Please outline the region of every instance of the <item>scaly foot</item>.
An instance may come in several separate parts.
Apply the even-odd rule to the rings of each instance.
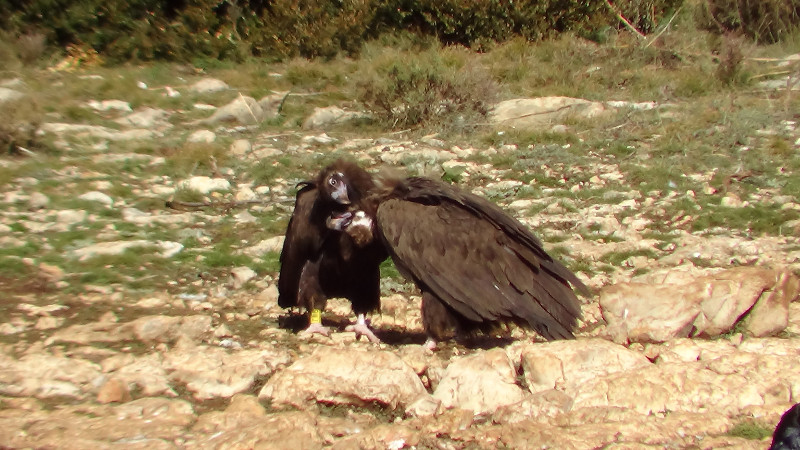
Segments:
[[[437,343],[434,339],[430,338],[428,338],[424,344],[422,346],[424,349],[433,352],[437,347]]]
[[[354,325],[350,325],[346,327],[346,331],[351,331],[355,332],[356,336],[356,340],[359,340],[361,336],[365,336],[370,342],[375,343],[381,343],[381,341],[373,332],[366,323],[358,323]]]
[[[330,329],[327,327],[321,325],[321,323],[311,323],[309,327],[299,333],[301,335],[307,335],[309,336],[315,334],[320,334],[327,337],[330,337]]]

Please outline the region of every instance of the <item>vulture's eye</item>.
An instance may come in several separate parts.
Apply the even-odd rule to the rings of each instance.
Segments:
[[[338,180],[334,178],[330,178],[329,180],[329,184],[332,186],[336,186],[338,184]]]

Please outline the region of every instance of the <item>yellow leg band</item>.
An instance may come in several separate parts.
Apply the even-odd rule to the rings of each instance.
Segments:
[[[321,310],[319,309],[312,309],[310,313],[310,323],[313,324],[321,324]]]

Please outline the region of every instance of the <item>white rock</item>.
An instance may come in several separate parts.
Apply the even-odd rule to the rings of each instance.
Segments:
[[[190,134],[187,138],[187,142],[196,143],[210,143],[216,141],[216,134],[209,130],[197,130]]]
[[[237,139],[231,144],[230,149],[231,154],[238,156],[243,156],[251,152],[252,148],[252,145],[249,140],[245,139]]]
[[[508,356],[502,349],[494,349],[458,359],[450,363],[432,396],[441,401],[444,408],[458,408],[471,410],[476,414],[491,412],[502,406],[520,402],[524,397],[524,392],[516,383],[516,370]]]
[[[230,89],[229,85],[223,81],[218,79],[212,78],[206,78],[196,82],[190,86],[190,90],[199,93],[212,93]]]
[[[64,133],[70,133],[80,137],[86,136],[117,141],[142,140],[151,139],[159,135],[157,132],[147,129],[134,129],[122,131],[113,130],[113,129],[101,126],[77,124],[57,123],[43,123],[39,131],[52,133],[60,135]]]
[[[285,237],[283,236],[276,236],[271,238],[264,240],[253,246],[247,248],[243,250],[244,254],[254,257],[262,256],[267,253],[278,253],[282,249]]]
[[[111,197],[104,193],[97,191],[90,191],[79,196],[78,198],[82,200],[88,201],[97,202],[109,207],[113,205],[114,201]]]
[[[0,87],[0,104],[7,102],[18,100],[24,97],[24,94],[15,90],[4,87]]]
[[[114,121],[121,125],[146,129],[151,129],[157,127],[167,128],[173,126],[165,120],[169,115],[167,111],[160,109],[145,107],[138,109],[133,113]]]
[[[80,210],[62,210],[57,212],[56,217],[56,222],[69,225],[85,221],[88,215],[86,211]]]
[[[238,267],[231,270],[231,276],[232,284],[234,289],[240,289],[248,282],[257,276],[256,272],[250,268],[245,266],[241,266],[243,267]]]
[[[428,394],[416,373],[394,353],[386,351],[328,348],[324,348],[298,360],[290,366],[274,375],[259,393],[259,399],[271,399],[273,406],[279,408],[289,406],[306,408],[317,403],[355,405],[359,406],[370,405],[376,402],[387,406],[392,409],[405,408]]]
[[[181,183],[181,187],[203,194],[207,194],[213,191],[226,191],[230,189],[230,182],[223,178],[212,178],[205,176],[195,176]]]
[[[258,196],[250,187],[245,185],[240,187],[235,194],[234,197],[236,201],[243,201],[241,202],[247,201],[258,200]]]
[[[39,192],[33,192],[30,196],[28,200],[28,207],[35,210],[45,208],[49,204],[50,200],[47,196]]]
[[[112,110],[126,112],[132,112],[132,110],[129,103],[121,100],[107,100],[101,101],[91,100],[86,103],[89,107],[98,111],[107,111]]]
[[[490,111],[489,119],[492,124],[527,128],[550,128],[554,122],[563,121],[569,117],[576,117],[591,118],[604,113],[606,109],[602,103],[581,99],[565,97],[543,97],[539,98],[521,98],[504,101],[499,103]]]

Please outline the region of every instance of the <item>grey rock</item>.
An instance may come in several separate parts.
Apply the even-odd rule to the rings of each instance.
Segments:
[[[87,219],[88,213],[82,210],[61,210],[56,213],[56,222],[68,225],[72,225],[83,222]]]
[[[225,191],[229,190],[231,186],[229,181],[223,178],[212,178],[205,176],[196,176],[183,181],[180,185],[184,188],[203,194],[207,194],[213,191]]]
[[[520,402],[525,396],[524,392],[516,383],[516,371],[515,366],[505,352],[501,349],[494,349],[455,360],[448,365],[442,378],[433,394],[434,398],[440,400],[444,408],[458,408],[471,410],[476,414],[490,413],[502,406]]]
[[[213,143],[216,139],[216,134],[209,130],[198,130],[191,133],[187,138],[187,142],[194,143]]]
[[[676,337],[715,336],[728,332],[743,319],[747,333],[757,336],[768,336],[779,332],[785,328],[788,322],[788,304],[797,298],[800,282],[791,272],[749,267],[741,267],[722,271],[687,281],[664,278],[661,283],[645,282],[621,283],[610,286],[602,291],[599,300],[603,315],[608,325],[608,332],[615,342],[663,342]],[[751,313],[745,318],[746,311]]]
[[[575,98],[565,97],[543,97],[539,98],[521,98],[504,101],[494,106],[490,112],[489,119],[492,124],[520,128],[547,129],[555,123],[559,123],[570,117],[592,118],[604,113],[606,109],[602,103]]]
[[[353,120],[367,118],[367,114],[360,112],[347,111],[335,106],[328,106],[330,107],[315,108],[312,114],[303,121],[302,128],[307,130],[314,129],[323,129],[330,126],[342,124]]]
[[[0,393],[4,395],[19,396],[27,396],[41,398],[60,397],[83,398],[99,388],[103,378],[98,365],[81,359],[52,355],[45,353],[36,353],[24,356],[18,360],[4,354],[0,353]]]
[[[256,272],[248,267],[244,266],[231,269],[231,283],[234,289],[240,289],[248,282],[257,276]]]
[[[259,123],[264,120],[276,117],[280,111],[280,107],[288,92],[265,97],[259,101],[247,96],[240,96],[231,102],[219,108],[208,118],[200,122],[207,124],[216,124],[220,123],[233,122],[245,125]]]
[[[223,81],[218,79],[212,78],[206,78],[200,80],[196,82],[190,86],[190,90],[197,93],[204,94],[213,93],[221,91],[230,89],[229,85]]]
[[[133,111],[129,103],[121,100],[103,100],[105,101],[90,100],[85,104],[89,107],[95,110],[104,112],[113,110],[114,111],[131,112]]]
[[[71,134],[77,137],[92,137],[106,139],[113,141],[147,140],[159,136],[158,132],[148,129],[135,129],[120,131],[101,126],[77,124],[57,123],[43,123],[39,130],[42,132],[61,135],[66,134]]]
[[[114,201],[111,197],[104,193],[97,191],[91,191],[78,196],[79,199],[87,201],[100,203],[104,205],[109,207],[113,205]]]
[[[128,127],[135,127],[144,129],[163,128],[168,128],[172,126],[166,119],[168,118],[169,114],[167,111],[160,109],[145,107],[137,109],[135,112],[124,117],[120,118],[115,121],[121,125]]]
[[[0,87],[0,104],[4,103],[18,100],[22,99],[25,95],[18,91],[5,87]]]
[[[158,251],[160,256],[165,258],[169,258],[180,252],[183,248],[182,244],[175,242],[165,241],[130,240],[132,241],[111,241],[94,244],[76,249],[72,251],[72,257],[84,260],[99,255],[118,255],[131,249],[154,247]]]
[[[428,395],[416,373],[398,357],[391,352],[336,349],[322,349],[308,356],[301,358],[287,368],[276,373],[267,383],[259,394],[259,399],[269,399],[275,407],[293,406],[300,408],[307,408],[317,403],[341,404],[363,406],[377,402],[392,409],[408,407],[419,398]]]
[[[245,349],[237,351],[230,351],[219,347],[196,346],[186,341],[181,341],[180,345],[165,355],[164,362],[171,380],[186,386],[197,399],[204,400],[215,398],[227,398],[251,388],[257,377],[269,376],[276,368],[286,365],[290,360],[287,352],[256,349]]]
[[[39,192],[33,192],[28,199],[28,207],[33,210],[37,210],[40,209],[45,208],[49,205],[50,201],[49,197]]]
[[[230,154],[237,156],[244,156],[252,151],[252,145],[249,140],[245,139],[237,139],[231,144],[230,149]]]

